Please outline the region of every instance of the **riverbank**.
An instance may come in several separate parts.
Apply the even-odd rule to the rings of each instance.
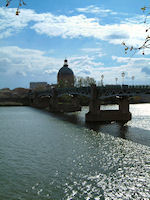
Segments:
[[[0,106],[24,106],[24,104],[23,103],[15,102],[0,102]]]
[[[0,106],[28,106],[29,104],[29,89],[21,88],[17,88],[13,90],[10,90],[9,88],[5,88],[0,90]]]

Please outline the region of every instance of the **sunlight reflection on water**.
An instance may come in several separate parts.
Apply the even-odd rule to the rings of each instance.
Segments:
[[[68,115],[70,120],[69,122],[67,116],[57,116],[38,110],[26,107],[0,108],[1,113],[0,118],[0,138],[0,183],[1,187],[0,194],[0,199],[5,200],[28,200],[32,199],[41,200],[78,200],[76,199],[87,200],[112,200],[116,199],[125,200],[131,199],[140,200],[150,200],[150,147],[117,137],[121,134],[121,137],[134,139],[138,135],[137,141],[142,140],[141,134],[148,140],[149,131],[145,133],[143,129],[139,129],[138,124],[143,122],[141,118],[149,119],[146,115],[142,114],[142,118],[138,113],[142,105],[130,106],[133,113],[133,121],[129,122],[124,126],[120,126],[116,124],[97,125],[96,132],[91,125],[90,129],[83,121],[82,118],[86,109],[78,116]],[[136,128],[132,128],[135,123]]]

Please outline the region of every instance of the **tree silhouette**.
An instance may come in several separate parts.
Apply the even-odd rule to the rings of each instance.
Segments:
[[[91,85],[92,84],[96,84],[96,81],[93,79],[95,78],[89,77],[88,76],[84,78],[79,76],[76,76],[75,79],[75,86],[78,87],[86,87]]]

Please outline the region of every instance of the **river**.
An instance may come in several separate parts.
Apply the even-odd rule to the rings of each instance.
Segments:
[[[112,124],[86,124],[84,121],[84,115],[87,111],[87,108],[83,108],[83,111],[79,113],[58,115],[49,113],[44,111],[29,107],[0,107],[0,200],[93,200],[133,200],[150,200],[150,104],[129,105],[133,117],[131,121],[126,124],[110,123]],[[117,106],[103,106],[103,109],[113,109]]]

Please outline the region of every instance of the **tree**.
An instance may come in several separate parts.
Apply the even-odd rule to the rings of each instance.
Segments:
[[[19,10],[22,5],[26,5],[27,4],[23,1],[25,0],[19,0],[18,5],[16,6],[18,6],[16,11],[16,15],[19,15],[20,11],[21,10]],[[12,0],[6,0],[6,6],[7,8],[10,4]]]
[[[84,82],[84,86],[87,86],[85,87],[90,86],[93,84],[96,84],[96,82],[94,78],[90,77],[85,77]]]
[[[82,77],[75,77],[75,86],[78,87],[87,87],[91,85],[92,84],[96,84],[96,80],[95,82],[94,78],[88,77],[88,76],[84,78]]]
[[[66,86],[65,81],[62,80],[61,79],[57,85],[58,88],[65,88]]]
[[[76,76],[75,79],[75,86],[78,87],[82,87],[84,85],[84,81],[83,77]]]

